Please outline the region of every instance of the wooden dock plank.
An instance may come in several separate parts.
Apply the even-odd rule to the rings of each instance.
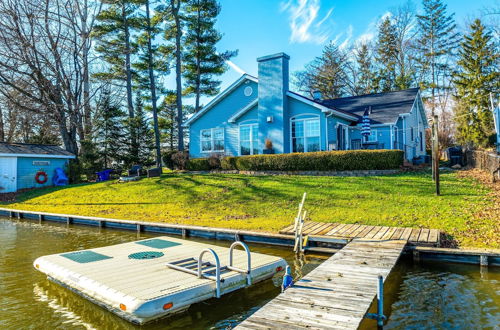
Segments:
[[[412,228],[405,228],[400,238],[400,239],[405,240],[409,240],[410,234],[411,236]]]
[[[339,226],[337,226],[325,234],[325,235],[329,236],[333,235],[337,232],[349,224],[339,224]]]
[[[338,236],[344,236],[344,233],[348,231],[348,230],[354,226],[354,224],[348,224],[341,229],[334,233],[336,234],[333,235]]]
[[[427,243],[428,241],[429,234],[430,230],[428,229],[423,228],[420,233],[419,237],[418,238],[418,242],[421,243]]]
[[[383,240],[390,239],[395,232],[397,228],[395,227],[389,227],[389,228],[385,234],[380,238]]]
[[[306,329],[357,329],[376,295],[378,273],[386,279],[407,244],[405,240],[393,240],[379,241],[356,239],[349,243],[337,253],[324,262],[301,280],[297,281],[295,285],[276,297],[236,327],[236,329]]]
[[[376,235],[373,236],[373,239],[381,239],[385,233],[389,230],[390,227],[385,226],[381,228],[380,231],[378,231]]]
[[[439,230],[435,229],[431,229],[429,233],[428,242],[429,243],[437,244],[439,241]]]
[[[401,237],[403,233],[405,228],[397,228],[396,230],[390,238],[391,239],[399,240]]]
[[[330,223],[329,226],[326,227],[317,233],[317,235],[325,235],[332,230],[341,225],[338,223]]]
[[[410,235],[408,239],[408,241],[413,242],[417,242],[418,240],[419,235],[421,230],[420,228],[413,228]]]
[[[330,226],[332,224],[328,223],[320,223],[320,226],[316,228],[309,233],[309,235],[316,235],[324,229]]]
[[[323,225],[324,224],[320,223],[313,222],[312,224],[314,225],[310,226],[305,230],[303,232],[304,235],[309,235],[313,233],[311,232],[317,231],[315,230]]]

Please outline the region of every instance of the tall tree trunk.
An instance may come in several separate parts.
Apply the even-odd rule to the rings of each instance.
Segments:
[[[122,14],[124,27],[125,39],[125,62],[126,84],[127,104],[129,119],[133,119],[134,117],[133,99],[132,92],[132,85],[131,62],[131,58],[130,35],[129,24],[126,11],[126,6],[125,2],[122,6]],[[132,157],[137,160],[139,158],[138,155],[137,137],[135,125],[132,121],[130,121],[131,145],[131,149]]]
[[[1,105],[0,108],[0,142],[5,142],[5,131],[4,126],[3,113]]]
[[[161,158],[160,139],[160,135],[158,123],[157,105],[156,90],[155,80],[153,68],[153,60],[151,34],[151,25],[149,4],[149,0],[146,0],[145,4],[146,6],[147,31],[148,39],[148,65],[150,84],[151,96],[152,100],[153,122],[155,138],[156,158],[156,166],[161,168]]]
[[[196,63],[196,67],[197,71],[196,75],[195,96],[195,112],[199,111],[200,104],[201,82],[201,67],[200,69],[201,64],[200,57],[201,57],[200,50],[201,27],[201,22],[200,24],[201,18],[200,1],[198,0],[197,4],[198,8],[197,13],[197,42]]]
[[[176,101],[177,111],[178,145],[178,150],[183,152],[184,148],[184,140],[182,123],[183,121],[182,96],[181,63],[181,43],[182,31],[179,12],[180,10],[181,0],[170,0],[172,12],[175,22],[175,26],[176,32],[175,39],[176,51],[175,49],[176,65]]]
[[[89,62],[88,57],[90,50],[90,45],[89,30],[87,22],[88,16],[88,0],[84,0],[83,6],[82,21],[82,42],[83,46],[82,51],[82,58],[83,74],[82,78],[83,82],[83,100],[84,104],[83,119],[84,132],[85,136],[80,139],[87,138],[87,137],[92,131],[91,111],[90,98],[90,85]]]

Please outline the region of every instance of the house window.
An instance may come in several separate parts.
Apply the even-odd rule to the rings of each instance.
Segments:
[[[240,155],[251,155],[258,154],[258,124],[249,124],[247,125],[240,125]]]
[[[214,128],[212,129],[201,130],[201,152],[224,152],[224,130],[221,128]]]
[[[311,152],[320,150],[320,122],[318,117],[313,119],[293,119],[291,123],[292,137],[292,152]]]
[[[370,135],[365,136],[366,142],[377,142],[377,130],[371,130],[370,133]]]

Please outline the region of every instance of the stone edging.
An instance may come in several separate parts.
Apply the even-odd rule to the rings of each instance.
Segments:
[[[393,169],[389,170],[367,170],[345,171],[250,171],[228,170],[197,171],[191,171],[187,173],[200,174],[238,174],[254,176],[266,176],[289,175],[316,176],[331,176],[354,177],[376,176],[383,175],[388,175],[402,173],[401,169]]]

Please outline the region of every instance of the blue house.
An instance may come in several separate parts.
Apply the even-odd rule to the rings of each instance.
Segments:
[[[189,128],[189,149],[190,157],[197,158],[207,157],[214,153],[239,156],[266,153],[266,139],[272,143],[272,152],[279,153],[305,152],[335,150],[374,149],[402,149],[405,153],[405,158],[409,160],[425,154],[425,130],[428,126],[422,100],[418,88],[389,92],[334,99],[322,99],[320,93],[314,93],[314,99],[289,91],[289,56],[283,53],[258,58],[258,78],[245,74],[217,96],[203,108],[183,124]],[[361,122],[365,114],[369,119],[369,132],[362,136]]]
[[[18,143],[10,143],[0,142],[0,193],[15,192],[20,189],[44,187],[53,185],[52,180],[56,168],[60,168],[64,169],[69,160],[76,156],[57,146],[51,145],[30,144]]]

